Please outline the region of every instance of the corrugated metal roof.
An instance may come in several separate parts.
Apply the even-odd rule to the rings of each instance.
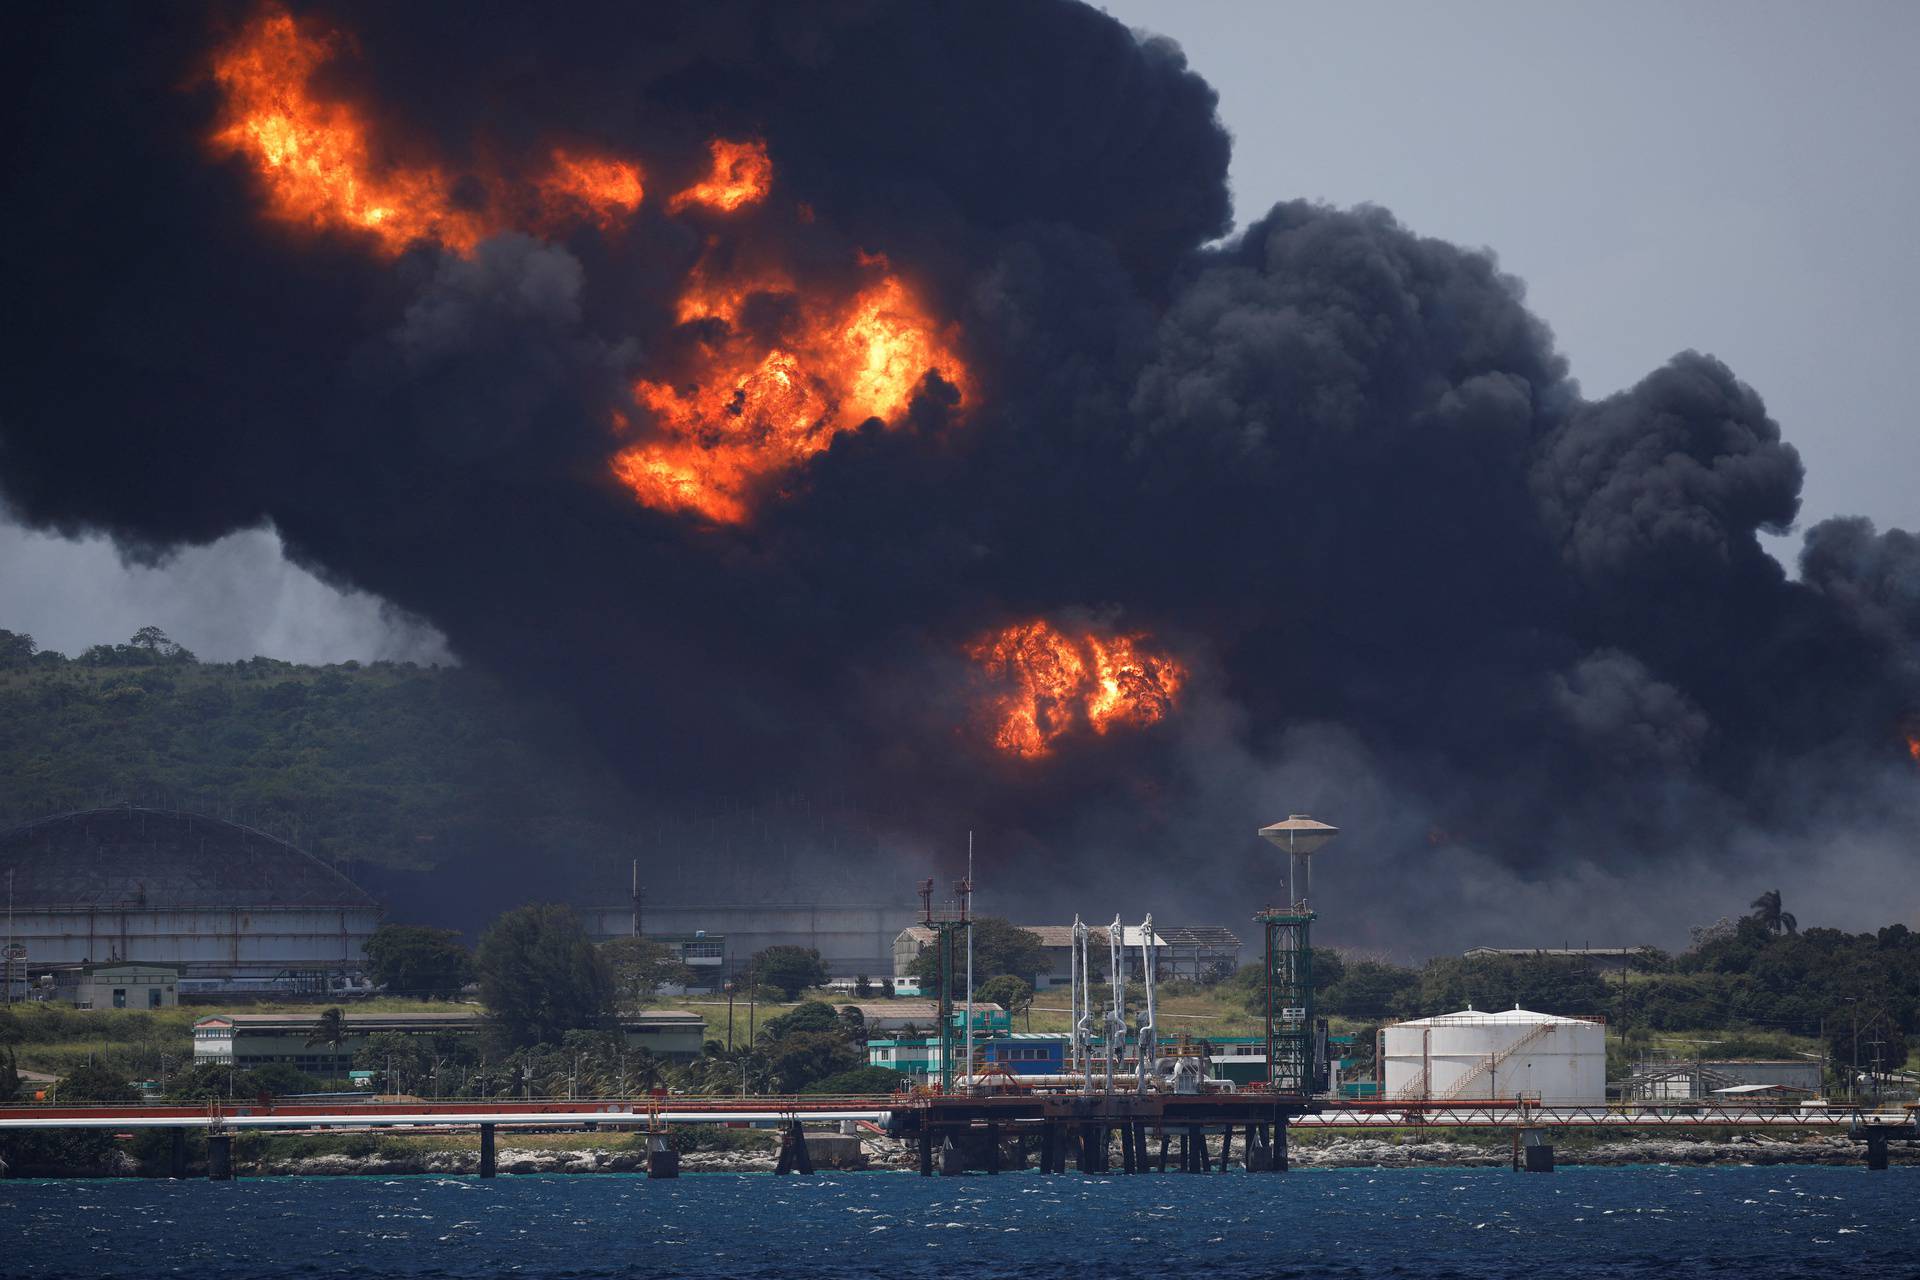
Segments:
[[[306,852],[263,832],[203,815],[127,806],[64,814],[0,831],[0,876],[12,870],[16,911],[57,908],[126,909],[216,909],[332,907],[375,908],[376,901],[338,872]]]
[[[1240,939],[1224,926],[1163,926],[1155,925],[1156,945],[1195,945],[1239,947]],[[1023,925],[1015,927],[1039,936],[1042,945],[1049,948],[1066,948],[1072,946],[1072,925]],[[934,936],[932,930],[923,925],[913,925],[902,931],[901,935],[925,944],[931,943]],[[1123,925],[1124,945],[1137,948],[1141,944],[1142,929],[1136,925]],[[1089,923],[1090,945],[1106,945],[1106,924]]]
[[[344,1028],[357,1034],[391,1030],[399,1031],[466,1030],[480,1024],[487,1016],[484,1010],[468,1008],[444,1011],[377,1013],[345,1011],[342,1016]],[[214,1014],[196,1020],[194,1026],[226,1026],[255,1031],[285,1030],[290,1031],[310,1030],[318,1024],[322,1010],[317,1005],[312,1013]],[[706,1022],[703,1015],[688,1010],[652,1009],[620,1015],[617,1020],[622,1027],[674,1025],[687,1026]]]
[[[1156,934],[1168,944],[1186,946],[1202,946],[1239,947],[1242,940],[1225,926],[1156,926]]]

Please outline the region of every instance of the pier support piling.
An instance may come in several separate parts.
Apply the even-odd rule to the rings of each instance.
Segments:
[[[208,1180],[220,1181],[233,1180],[232,1153],[232,1137],[228,1134],[210,1134],[207,1140],[208,1164]]]
[[[1233,1140],[1233,1127],[1230,1123],[1224,1129],[1219,1162],[1219,1169],[1223,1174],[1229,1170],[1232,1144]]]
[[[933,1175],[933,1149],[931,1132],[923,1123],[918,1136],[918,1171],[921,1177],[929,1177]]]
[[[1886,1134],[1869,1132],[1866,1136],[1867,1149],[1866,1162],[1868,1170],[1885,1170],[1889,1169],[1888,1138]]]
[[[1275,1121],[1273,1128],[1273,1141],[1268,1168],[1269,1172],[1285,1172],[1289,1171],[1288,1136],[1288,1121],[1283,1117]]]
[[[988,1174],[998,1174],[1001,1170],[1000,1128],[997,1124],[989,1123],[986,1130],[987,1136],[987,1150],[986,1157]]]
[[[184,1179],[187,1175],[187,1136],[184,1127],[175,1126],[170,1132],[169,1157],[169,1176],[174,1179]]]
[[[480,1129],[479,1168],[478,1176],[484,1179],[494,1178],[497,1173],[496,1126],[492,1124],[481,1124]]]
[[[667,1135],[663,1132],[653,1132],[648,1135],[647,1175],[649,1179],[666,1179],[677,1178],[679,1173],[680,1153],[672,1147]]]
[[[1058,1126],[1050,1122],[1042,1125],[1040,1158],[1041,1162],[1040,1170],[1043,1175],[1050,1175],[1063,1171],[1054,1167],[1060,1158]]]
[[[1529,1128],[1522,1131],[1522,1146],[1525,1172],[1534,1173],[1549,1173],[1554,1171],[1554,1148],[1547,1140],[1546,1130],[1537,1128]]]

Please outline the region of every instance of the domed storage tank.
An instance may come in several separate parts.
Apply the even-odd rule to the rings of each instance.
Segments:
[[[1380,1052],[1384,1070],[1383,1097],[1440,1101],[1529,1098],[1549,1107],[1605,1104],[1605,1028],[1600,1021],[1538,1013],[1518,1008],[1492,1013],[1469,1010],[1386,1026],[1380,1033]]]

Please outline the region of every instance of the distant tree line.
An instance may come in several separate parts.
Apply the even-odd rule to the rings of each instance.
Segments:
[[[415,869],[441,864],[538,865],[550,874],[573,870],[577,879],[599,878],[651,812],[591,748],[566,712],[508,689],[476,669],[383,662],[308,666],[263,658],[227,663],[202,663],[157,628],[144,626],[124,644],[96,646],[73,658],[39,649],[32,635],[0,629],[0,825],[111,803],[151,804],[241,821],[332,861]]]

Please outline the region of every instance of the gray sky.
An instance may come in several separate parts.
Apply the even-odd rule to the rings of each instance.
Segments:
[[[1267,0],[1106,0],[1117,19],[1174,37],[1221,94],[1221,113],[1236,139],[1233,180],[1242,221],[1291,196],[1388,206],[1417,232],[1496,249],[1504,266],[1528,281],[1532,305],[1552,326],[1589,396],[1618,390],[1688,346],[1717,354],[1759,390],[1808,464],[1804,521],[1844,512],[1920,529],[1920,437],[1901,389],[1919,332],[1920,244],[1906,225],[1920,195],[1920,87],[1911,71],[1920,42],[1920,6],[1909,3],[1556,3],[1546,2],[1282,4]],[[126,568],[104,540],[74,542],[27,532],[0,520],[0,624],[68,652],[124,638],[151,621],[209,659],[265,654],[308,661],[445,656],[438,636],[362,593],[343,594],[283,560],[272,531],[257,531],[184,553],[162,570]],[[1790,561],[1798,535],[1774,549]]]

